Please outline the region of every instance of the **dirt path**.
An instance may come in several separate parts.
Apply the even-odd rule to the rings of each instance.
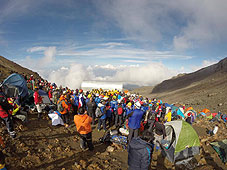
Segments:
[[[47,115],[44,120],[37,120],[36,115],[32,114],[29,122],[25,127],[17,126],[18,138],[14,140],[5,135],[5,140],[7,144],[7,148],[3,152],[5,153],[7,166],[9,170],[17,170],[24,169],[33,170],[37,169],[46,170],[71,170],[69,169],[80,170],[84,169],[93,170],[105,169],[114,170],[127,170],[127,150],[117,148],[112,152],[106,152],[108,145],[99,142],[99,138],[103,136],[104,132],[97,132],[97,125],[93,127],[93,142],[95,147],[94,151],[81,150],[79,146],[78,136],[76,129],[72,121],[69,128],[65,128],[61,126],[56,127],[51,125],[51,121],[47,119]],[[213,149],[205,143],[202,143],[203,148],[202,153],[206,159],[207,164],[196,168],[197,169],[202,169],[206,167],[210,169],[225,169],[225,165],[221,163],[219,158],[215,154]],[[172,169],[172,164],[156,153],[154,153],[151,168],[163,170]],[[194,127],[200,137],[205,135],[204,128],[200,127],[198,122]],[[5,133],[2,128],[1,134]]]

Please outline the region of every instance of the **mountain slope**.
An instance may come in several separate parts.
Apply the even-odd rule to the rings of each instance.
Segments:
[[[186,87],[192,84],[193,83],[201,81],[216,74],[221,73],[226,73],[227,71],[227,58],[225,58],[218,63],[201,69],[195,72],[183,75],[184,76],[181,76],[167,80],[166,80],[154,87],[154,88],[152,91],[152,93],[158,93],[172,91]]]
[[[196,111],[200,111],[205,108],[211,109],[211,112],[216,112],[220,111],[226,113],[227,111],[227,99],[226,95],[227,89],[227,57],[218,63],[205,68],[199,70],[193,73],[177,76],[171,79],[166,80],[159,84],[154,87],[147,87],[135,89],[132,91],[147,97],[152,98],[156,98],[161,99],[165,102],[170,103],[178,103],[185,104],[187,107],[192,106]]]
[[[38,77],[40,78],[39,74],[30,70],[19,65],[1,56],[0,57],[0,81],[2,81],[11,74],[14,73],[24,74],[28,76],[33,75],[34,75],[35,78]]]

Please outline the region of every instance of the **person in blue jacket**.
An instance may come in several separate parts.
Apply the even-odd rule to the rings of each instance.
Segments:
[[[79,98],[77,93],[74,93],[73,98],[73,104],[72,104],[75,116],[77,113],[77,112],[79,104]]]
[[[144,112],[140,109],[141,105],[139,102],[137,102],[133,105],[135,106],[135,110],[128,115],[129,119],[128,125],[129,127],[129,133],[128,138],[129,144],[130,142],[133,136],[134,137],[138,137],[141,121],[143,117]]]
[[[108,130],[106,128],[106,117],[107,119],[106,110],[107,112],[106,107],[106,102],[104,101],[100,101],[102,102],[98,104],[98,108],[99,106],[102,113],[102,115],[99,119],[98,124],[98,131],[100,131],[101,127],[102,124],[103,126],[104,131]]]
[[[153,136],[151,133],[147,132],[148,134],[140,138],[140,137],[133,138],[129,144],[128,149],[128,166],[129,166],[128,170],[146,170],[150,169],[150,165],[152,157],[153,151]]]
[[[113,122],[115,122],[117,114],[118,104],[116,97],[117,96],[113,96],[112,100],[113,98],[113,100],[110,101],[110,107],[112,108],[113,114],[112,113],[113,118]]]

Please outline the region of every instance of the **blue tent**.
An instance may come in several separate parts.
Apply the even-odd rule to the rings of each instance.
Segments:
[[[173,106],[167,103],[165,103],[165,106],[167,107],[171,107]]]
[[[181,110],[179,108],[177,111],[177,115],[181,116],[181,117],[185,118],[185,117]]]
[[[40,89],[39,91],[39,95],[43,98],[43,103],[46,104],[51,104],[51,102],[49,98],[47,93],[44,91]]]
[[[18,92],[18,96],[23,98],[24,97],[28,95],[28,92],[27,83],[23,76],[22,76],[19,74],[14,73],[12,74],[3,81],[2,85],[8,87],[13,87],[17,88]]]

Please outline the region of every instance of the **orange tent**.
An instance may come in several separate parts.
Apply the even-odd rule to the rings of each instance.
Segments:
[[[200,112],[207,113],[211,112],[210,111],[209,109],[204,109]]]
[[[126,94],[130,91],[127,90],[125,90],[124,93]]]
[[[185,112],[189,111],[190,110],[195,110],[191,107],[190,107],[188,108],[187,108]]]

